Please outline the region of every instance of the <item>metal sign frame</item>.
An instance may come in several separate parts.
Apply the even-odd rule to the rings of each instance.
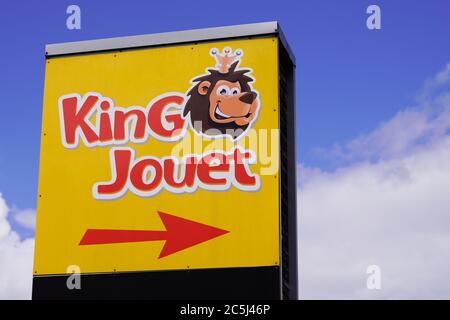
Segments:
[[[66,284],[67,276],[33,276],[33,299],[94,299],[98,298],[131,299],[135,298],[162,299],[298,299],[297,228],[297,219],[295,130],[295,59],[277,21],[259,23],[154,34],[45,45],[45,58],[122,50],[129,50],[162,46],[223,40],[254,38],[275,36],[279,39],[278,68],[279,89],[278,96],[279,104],[280,152],[279,183],[280,267],[237,268],[233,273],[225,273],[219,269],[214,269],[179,271],[162,271],[132,272],[116,274],[83,275],[84,291],[68,290]],[[167,286],[167,278],[177,279]],[[159,287],[157,292],[148,289],[153,286]],[[113,285],[121,290],[108,290]]]

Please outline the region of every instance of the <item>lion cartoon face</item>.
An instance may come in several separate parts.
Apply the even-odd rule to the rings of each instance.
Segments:
[[[225,48],[222,54],[218,54],[216,49],[213,49],[211,54],[215,56],[218,62],[218,68],[214,69],[208,69],[208,74],[203,75],[192,80],[194,86],[189,90],[187,94],[189,98],[184,109],[183,116],[186,117],[189,115],[192,127],[197,132],[211,137],[223,135],[227,135],[234,140],[240,138],[256,119],[260,106],[258,93],[253,89],[250,83],[255,80],[246,74],[252,71],[249,69],[237,69],[240,60],[234,61],[242,55],[241,51],[236,51],[235,54],[231,54],[231,48]]]

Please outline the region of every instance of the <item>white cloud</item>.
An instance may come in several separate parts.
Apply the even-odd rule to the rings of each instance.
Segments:
[[[419,150],[421,146],[432,143],[448,135],[450,128],[450,63],[435,76],[427,80],[418,98],[417,106],[403,109],[390,119],[380,124],[376,129],[369,133],[360,136],[342,145],[338,144],[332,147],[331,150],[319,149],[318,154],[345,164],[366,160],[373,161],[387,160],[406,156]]]
[[[21,240],[19,236],[11,227],[7,219],[9,211],[6,202],[0,192],[0,299],[31,299],[32,275],[33,252],[34,244],[34,239]]]
[[[435,94],[436,90],[437,90],[446,84],[447,84],[450,79],[450,63],[446,63],[448,64],[439,72],[433,77],[429,79],[426,80],[424,86],[419,95],[418,98],[421,101],[426,101],[431,95]]]
[[[36,218],[36,210],[31,208],[25,209],[18,209],[17,207],[13,207],[10,211],[13,217],[14,221],[18,223],[21,226],[27,229],[31,230],[35,230]]]
[[[436,85],[440,85],[446,83],[450,78],[450,63],[447,63],[446,67],[435,76],[434,82],[438,84]]]
[[[8,207],[7,207],[6,203],[2,197],[0,192],[0,239],[4,238],[10,231],[11,229],[9,224],[7,220],[6,219],[8,211]]]
[[[330,151],[334,156],[337,150],[347,157],[347,164],[333,172],[323,172],[316,168],[309,168],[304,176],[304,169],[300,166],[300,178],[303,182],[299,192],[299,236],[300,294],[302,298],[450,298],[450,280],[447,275],[450,264],[450,94],[441,92],[433,98],[422,100],[419,107],[402,111],[371,133],[360,137],[341,147],[335,147]],[[366,267],[373,264],[381,266],[382,290],[367,290],[366,285]],[[433,82],[427,82],[426,90],[441,88],[449,81],[450,63],[444,71],[440,72]]]
[[[450,96],[443,95],[432,101],[434,108],[430,108],[423,103],[420,107],[407,109],[399,112],[390,120],[382,124],[376,129],[370,133],[359,137],[349,142],[342,146],[338,145],[334,146],[328,155],[348,162],[367,160],[377,161],[401,157],[415,152],[422,146],[432,142],[438,140],[447,135],[450,128]],[[321,150],[322,154],[329,151]]]

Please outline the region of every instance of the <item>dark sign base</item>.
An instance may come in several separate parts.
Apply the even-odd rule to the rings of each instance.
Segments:
[[[144,299],[174,299],[185,300],[194,299],[198,300],[243,299],[281,299],[280,286],[280,272],[279,267],[253,267],[247,268],[201,269],[194,270],[104,273],[98,274],[87,274],[81,275],[81,289],[67,289],[67,275],[44,276],[34,276],[33,281],[33,299]]]

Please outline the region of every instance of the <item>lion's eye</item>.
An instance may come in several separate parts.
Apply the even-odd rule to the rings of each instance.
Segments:
[[[223,96],[228,95],[230,94],[230,90],[228,86],[223,85],[221,86],[217,89],[217,93],[218,95],[222,95]]]
[[[232,95],[236,95],[240,93],[240,90],[237,88],[233,88],[232,91]]]

